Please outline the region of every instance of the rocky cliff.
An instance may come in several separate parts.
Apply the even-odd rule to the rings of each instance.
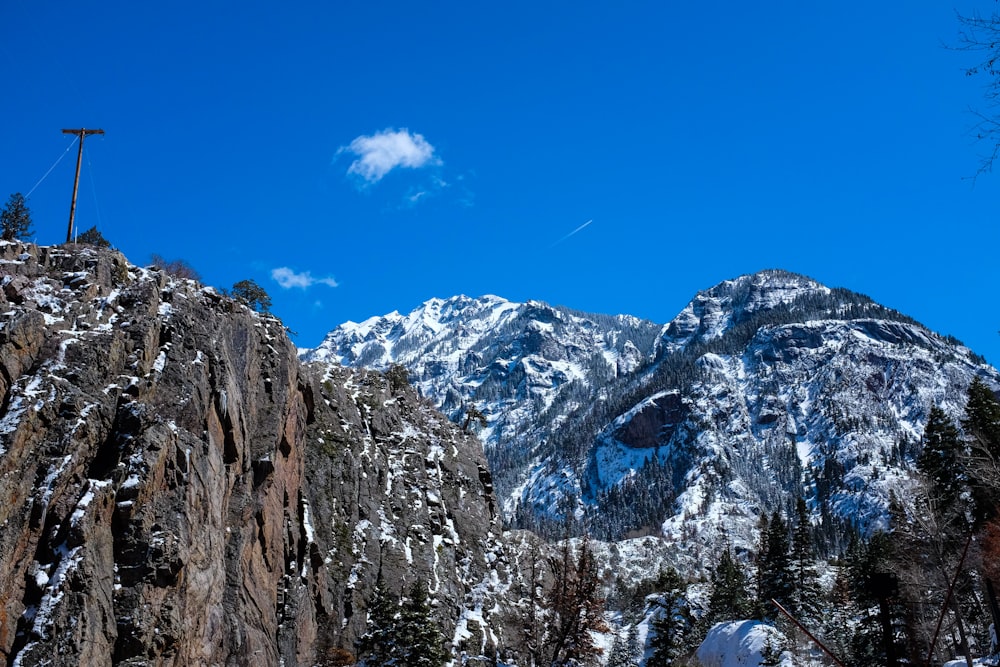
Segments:
[[[196,283],[130,265],[119,253],[84,246],[44,247],[0,241],[0,653],[7,664],[304,665],[322,663],[340,650],[351,651],[364,628],[366,604],[379,569],[397,593],[418,577],[429,583],[436,619],[458,651],[474,656],[491,652],[499,639],[485,628],[483,609],[503,586],[504,554],[499,542],[491,482],[479,442],[440,417],[405,384],[375,373],[301,367],[281,323]]]

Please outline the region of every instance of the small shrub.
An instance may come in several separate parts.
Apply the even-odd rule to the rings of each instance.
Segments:
[[[110,242],[100,233],[96,226],[94,226],[78,235],[76,242],[91,245],[102,248],[110,248],[111,246]]]
[[[184,260],[176,259],[178,260],[167,261],[161,255],[153,254],[151,258],[151,266],[166,273],[172,277],[179,279],[192,280],[200,282],[201,278],[197,271],[188,263]]]

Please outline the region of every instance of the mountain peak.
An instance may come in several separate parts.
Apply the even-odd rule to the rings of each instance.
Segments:
[[[788,497],[806,496],[838,520],[852,514],[863,530],[880,524],[894,476],[878,476],[890,468],[905,476],[930,403],[945,405],[950,415],[958,414],[969,378],[981,372],[1000,385],[1000,376],[984,367],[964,348],[863,295],[784,270],[770,269],[729,279],[701,292],[666,326],[629,317],[588,314],[534,300],[516,304],[496,297],[438,299],[377,328],[386,334],[362,341],[339,327],[313,355],[329,354],[346,365],[406,365],[412,382],[455,420],[474,404],[487,420],[481,433],[505,515],[517,526],[546,531],[569,501],[577,502],[595,534],[613,540],[630,530],[656,530],[681,541],[687,525],[711,497],[721,513],[705,521],[706,530],[742,507],[735,543],[752,549],[756,510],[778,508]],[[629,501],[642,488],[646,505]],[[734,485],[719,487],[719,479],[732,479]]]
[[[720,337],[728,330],[754,314],[790,305],[797,300],[809,296],[828,296],[833,290],[806,276],[779,269],[767,269],[722,282],[697,294],[689,303],[664,329],[663,341],[667,352],[682,348],[696,341],[706,341]]]
[[[507,318],[522,305],[494,295],[486,295],[474,298],[463,295],[457,295],[446,299],[431,298],[405,316],[394,310],[386,315],[372,317],[359,324],[349,322],[342,324],[328,334],[317,348],[302,351],[301,356],[306,361],[334,362],[347,366],[362,366],[383,369],[396,362],[405,363],[413,360],[421,346],[431,343],[441,344],[443,339],[456,338],[449,345],[456,349],[468,349],[482,331]]]

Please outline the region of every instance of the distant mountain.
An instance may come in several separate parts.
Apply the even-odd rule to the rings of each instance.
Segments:
[[[553,454],[545,445],[549,433],[568,416],[601,397],[602,389],[648,365],[663,327],[631,316],[590,315],[534,301],[516,304],[492,295],[474,299],[460,295],[446,300],[432,299],[406,316],[395,312],[358,323],[347,322],[329,333],[318,348],[304,352],[302,359],[385,370],[395,362],[409,368],[411,382],[456,422],[461,419],[467,406],[474,405],[487,417],[487,426],[479,434],[485,444],[500,498],[506,498],[508,513],[517,504],[512,494],[528,469],[538,467]]]
[[[660,532],[693,554],[722,535],[739,549],[751,547],[759,514],[791,506],[798,495],[807,499],[821,540],[832,551],[849,525],[865,532],[885,521],[889,492],[906,484],[928,411],[935,404],[957,418],[962,412],[967,384],[978,374],[996,388],[1000,375],[967,348],[862,295],[776,269],[725,281],[699,294],[666,326],[627,316],[591,315],[537,302],[513,303],[497,297],[432,299],[405,317],[397,313],[339,326],[305,359],[384,369],[395,362],[408,368],[414,385],[457,421],[466,405],[474,405],[488,417],[482,437],[506,517],[512,525],[554,533],[566,508],[574,508],[593,534],[606,539]]]

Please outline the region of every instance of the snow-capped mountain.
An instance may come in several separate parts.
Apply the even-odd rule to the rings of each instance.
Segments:
[[[534,469],[551,459],[546,434],[570,415],[601,396],[601,391],[621,378],[628,378],[650,363],[662,326],[628,316],[589,315],[539,302],[514,303],[492,295],[472,299],[461,295],[446,300],[432,299],[406,316],[395,312],[358,323],[348,322],[331,331],[318,348],[302,352],[302,359],[384,370],[395,363],[407,367],[410,381],[441,410],[459,421],[469,406],[475,406],[486,417],[486,426],[478,433],[485,444],[500,498],[511,498],[527,467]]]
[[[335,328],[317,349],[303,352],[306,359],[384,368],[396,362],[408,368],[414,384],[456,420],[469,404],[484,412],[488,424],[481,432],[507,519],[515,525],[545,529],[571,506],[599,537],[617,539],[629,534],[661,533],[693,553],[717,543],[721,533],[736,548],[750,548],[759,514],[790,507],[797,495],[807,499],[819,532],[834,541],[848,523],[865,532],[884,521],[890,491],[906,486],[929,408],[936,404],[958,419],[970,380],[978,374],[994,387],[1000,385],[999,374],[963,345],[861,295],[784,271],[770,270],[729,280],[698,294],[672,321],[663,326],[625,316],[589,315],[537,302],[515,304],[496,297],[432,299],[408,315],[393,314]]]

